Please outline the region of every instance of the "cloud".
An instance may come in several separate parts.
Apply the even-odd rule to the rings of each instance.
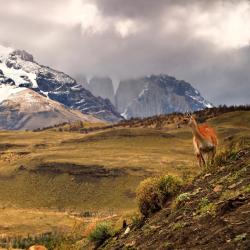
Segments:
[[[22,0],[0,0],[0,4],[5,7],[0,9],[0,43],[17,48],[22,48],[33,53],[37,61],[74,75],[85,74],[89,76],[94,75],[109,75],[116,79],[134,77],[156,73],[166,73],[190,82],[200,90],[205,97],[217,104],[247,103],[249,98],[250,86],[249,60],[250,56],[250,5],[249,1],[197,0],[186,1],[182,0],[81,0]]]

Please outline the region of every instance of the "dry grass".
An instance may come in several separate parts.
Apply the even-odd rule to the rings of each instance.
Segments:
[[[196,164],[191,140],[192,136],[188,128],[158,130],[151,128],[128,128],[126,129],[114,129],[91,133],[87,135],[76,133],[48,131],[36,132],[12,131],[0,131],[0,141],[0,207],[5,207],[5,212],[0,214],[0,225],[6,225],[10,232],[18,233],[22,231],[27,232],[39,232],[35,225],[46,230],[52,229],[55,224],[55,230],[73,226],[74,220],[65,215],[64,211],[89,212],[102,212],[106,214],[123,214],[127,211],[136,211],[135,192],[136,188],[140,182],[147,177],[168,174],[182,176],[186,173],[193,175],[200,171]],[[243,136],[250,137],[250,111],[227,113],[209,121],[216,129],[219,135],[220,143],[219,149],[230,141],[224,139],[231,135],[234,141]],[[52,166],[59,163],[78,164],[83,167],[95,165],[105,170],[114,170],[117,175],[108,174],[104,177],[97,177],[79,178],[80,171],[74,174],[64,173],[60,174],[54,173],[51,168],[46,172],[36,172],[38,167],[49,162]],[[41,209],[57,211],[61,211],[61,216],[40,215],[36,209]],[[11,220],[8,219],[7,213],[12,213]],[[26,211],[34,211],[21,214],[22,209]],[[19,170],[21,165],[26,170]],[[13,224],[6,224],[13,220]],[[21,225],[25,225],[22,229]]]

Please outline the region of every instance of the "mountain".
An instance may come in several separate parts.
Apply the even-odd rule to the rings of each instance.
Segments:
[[[132,80],[121,82],[116,95],[116,99],[117,109],[122,112],[124,117],[128,118],[135,117],[147,117],[162,114],[166,114],[174,112],[188,112],[200,110],[208,107],[212,107],[212,104],[206,101],[197,90],[188,83],[184,81],[175,79],[176,78],[170,76],[160,74],[162,75],[153,75],[136,80]],[[121,91],[123,91],[123,98]]]
[[[85,88],[89,90],[93,95],[102,97],[103,98],[108,98],[111,102],[113,104],[115,103],[114,98],[114,89],[113,84],[111,78],[107,77],[94,77],[90,79],[89,83],[85,85]]]
[[[8,84],[2,84],[0,87],[0,129],[16,130],[20,130],[29,129],[29,130],[51,126],[65,122],[81,121],[96,122],[101,122],[96,118],[91,116],[82,114],[80,111],[72,110],[66,108],[61,104],[46,97],[28,88],[12,86]]]
[[[118,88],[116,92],[115,98],[115,102],[117,110],[121,113],[123,113],[127,107],[140,93],[143,89],[146,84],[145,79],[146,78],[140,78],[136,79],[122,80],[119,84]]]
[[[89,91],[79,84],[72,78],[66,74],[50,68],[51,67],[43,66],[34,61],[34,59],[32,55],[23,50],[16,50],[0,46],[0,74],[1,72],[0,84],[13,84],[19,87],[24,87],[32,89],[37,92],[46,96],[51,99],[59,102],[72,109],[76,109],[85,114],[91,114],[101,119],[113,122],[117,121],[122,118],[108,99],[104,99],[100,97],[96,97]]]

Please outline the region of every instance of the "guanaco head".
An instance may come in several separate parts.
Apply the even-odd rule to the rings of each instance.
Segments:
[[[190,127],[194,126],[198,125],[197,124],[196,120],[194,116],[190,116],[189,125]]]
[[[184,118],[184,122],[190,127],[191,127],[197,124],[196,120],[194,116],[190,114],[186,114],[188,115]]]

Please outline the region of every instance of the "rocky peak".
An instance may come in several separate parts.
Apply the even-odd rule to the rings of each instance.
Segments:
[[[108,98],[113,104],[115,103],[114,98],[114,89],[112,80],[108,77],[100,77],[96,76],[92,78],[91,78],[89,82],[90,83],[84,86],[96,96],[99,96],[103,98]]]
[[[12,57],[14,57],[19,56],[22,60],[27,61],[34,62],[34,60],[33,56],[24,50],[15,50],[9,55]]]

